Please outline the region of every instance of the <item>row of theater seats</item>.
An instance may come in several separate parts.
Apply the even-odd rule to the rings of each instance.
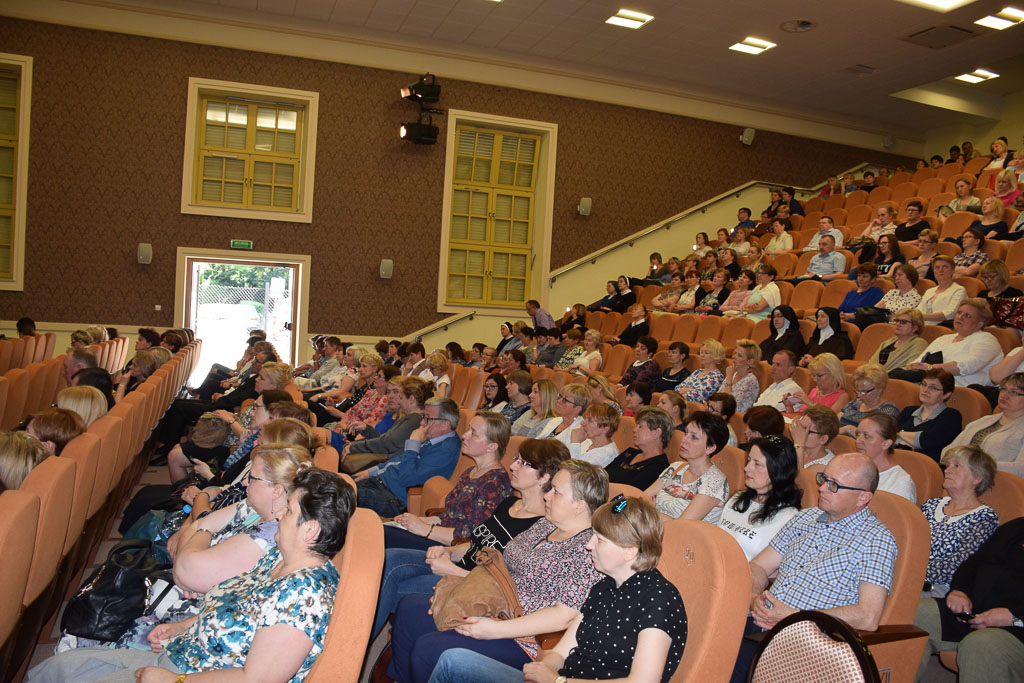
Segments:
[[[15,368],[23,368],[34,362],[39,362],[52,356],[57,336],[53,333],[48,333],[31,336],[0,340],[0,376]]]
[[[0,657],[0,679],[13,680],[26,663],[44,626],[76,583],[78,576],[149,460],[144,444],[196,365],[201,342],[195,341],[186,346],[107,414],[93,423],[86,432],[69,442],[60,456],[47,458],[28,474],[19,490],[9,490],[0,495],[0,554],[5,560],[0,566],[0,641],[4,642]]]
[[[699,521],[674,520],[666,522],[660,571],[679,588],[690,616],[687,644],[682,663],[671,681],[698,680],[727,681],[739,645],[749,603],[750,577],[745,558],[733,538],[719,528]],[[877,632],[860,634],[868,641],[879,669],[890,669],[893,680],[912,680],[923,646],[923,632],[911,628],[930,552],[930,531],[922,512],[906,499],[886,493],[877,493],[870,507],[892,531],[899,546],[895,583]],[[1024,479],[999,471],[994,487],[982,499],[995,510],[1003,523],[1024,514]],[[417,514],[430,514],[441,505],[462,472],[473,464],[463,455],[451,477],[433,477],[422,488],[410,489],[409,510]],[[934,462],[919,453],[898,450],[894,458],[915,479],[920,503],[928,498],[941,496],[942,473]],[[728,478],[732,493],[744,489],[743,467],[746,455],[740,449],[727,447],[711,459]],[[801,471],[797,479],[803,491],[802,508],[816,506],[818,489],[812,470]],[[632,446],[633,418],[622,418],[614,439],[621,450]],[[508,468],[525,438],[513,436],[501,462]],[[840,436],[829,446],[838,453],[855,450],[852,439]],[[643,495],[638,489],[612,483],[609,494]],[[671,461],[678,460],[679,432],[667,449]],[[468,422],[474,411],[462,409],[462,422]],[[691,404],[691,410],[701,410],[702,406]]]
[[[67,385],[63,371],[64,354],[55,358],[48,357],[29,363],[22,368],[12,368],[0,376],[0,429],[11,430],[28,416],[51,405],[56,399],[57,393]],[[122,337],[89,347],[99,361],[99,367],[115,372],[123,366],[129,340]]]

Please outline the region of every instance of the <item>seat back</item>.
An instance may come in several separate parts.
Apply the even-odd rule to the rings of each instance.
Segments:
[[[622,317],[618,312],[611,312],[606,313],[601,323],[600,333],[602,338],[614,337],[617,333]]]
[[[29,415],[38,411],[42,408],[43,391],[45,378],[44,374],[45,366],[41,363],[32,362],[24,368],[28,375],[27,381],[28,385],[24,407],[22,411],[23,415]]]
[[[702,342],[709,339],[718,340],[721,336],[723,325],[723,318],[716,316],[708,316],[700,320],[695,337],[695,341]]]
[[[7,400],[0,410],[0,429],[10,430],[17,426],[21,420],[24,413],[29,387],[29,374],[25,369],[13,368],[5,374],[8,384]]]
[[[752,332],[755,325],[754,321],[748,318],[742,317],[734,317],[726,320],[722,328],[720,340],[723,346],[729,351],[735,347],[738,340],[750,338]]]
[[[2,595],[0,602],[0,642],[5,642],[12,634],[21,614],[36,538],[40,507],[39,497],[26,491],[9,490],[0,494],[0,554],[5,559],[0,565],[0,588]]]
[[[1008,472],[997,471],[993,487],[980,497],[981,501],[995,510],[999,518],[1000,524],[1024,516],[1024,479]]]
[[[848,208],[847,226],[856,226],[862,223],[869,223],[873,217],[873,205],[864,203]],[[856,233],[863,232],[862,228]]]
[[[467,384],[466,391],[460,406],[466,408],[475,410],[483,403],[483,385],[488,375],[484,372],[478,371],[469,377]]]
[[[787,253],[776,255],[771,261],[772,265],[778,270],[777,280],[778,279],[804,273],[806,268],[802,271],[799,270],[798,259],[795,254]]]
[[[465,366],[457,364],[453,364],[450,369],[450,375],[451,381],[449,397],[457,403],[461,404],[465,396],[469,377],[469,371]]]
[[[363,653],[367,650],[377,603],[384,558],[384,543],[383,526],[378,516],[368,509],[357,508],[349,521],[345,545],[333,559],[340,576],[338,587],[322,651],[311,668],[308,676],[311,681],[328,680],[340,683],[358,683],[363,664]]]
[[[916,505],[898,495],[885,492],[876,492],[869,505],[872,512],[883,522],[893,535],[898,546],[898,554],[895,566],[893,584],[880,619],[880,625],[913,624],[930,553],[930,529],[924,516]]]
[[[93,434],[85,432],[69,442],[62,451],[61,458],[72,460],[76,464],[74,491],[67,533],[61,555],[67,555],[79,538],[86,522],[92,498],[100,452],[100,439]]]
[[[913,479],[916,490],[918,506],[928,499],[942,496],[943,473],[938,464],[927,455],[913,451],[901,449],[896,449],[892,457],[896,464],[903,468]]]
[[[860,343],[856,345],[854,360],[863,362],[867,362],[871,357],[880,347],[882,342],[894,336],[894,330],[893,326],[887,323],[876,323],[868,326],[861,332]]]
[[[855,290],[857,286],[856,282],[845,279],[831,280],[825,287],[822,293],[819,303],[819,307],[829,307],[838,308],[846,296],[850,291]]]
[[[666,313],[652,316],[650,327],[650,335],[660,343],[670,341],[677,317],[676,315]]]
[[[14,339],[5,339],[0,341],[0,375],[5,374],[13,365],[13,355],[16,344]]]
[[[679,589],[688,614],[714,615],[714,618],[693,620],[690,624],[683,658],[670,681],[726,681],[732,671],[741,641],[750,599],[751,581],[748,563],[740,546],[728,533],[716,526],[699,521],[676,519],[665,523],[661,558],[657,569]]]
[[[39,523],[36,528],[36,538],[23,605],[28,605],[40,596],[54,576],[64,547],[74,495],[76,463],[71,460],[60,457],[48,457],[33,469],[23,481],[20,490],[38,496],[40,503]]]
[[[867,201],[869,195],[867,191],[861,190],[855,190],[847,195],[844,206],[848,211],[857,206],[864,205]]]
[[[824,285],[820,282],[808,280],[798,283],[795,287],[789,304],[794,310],[799,318],[801,318],[818,308],[822,293],[824,289]]]
[[[689,344],[693,342],[696,335],[698,323],[698,317],[691,315],[679,315],[674,326],[671,338],[672,341],[681,341]]]
[[[45,368],[43,382],[42,399],[44,407],[56,401],[59,386],[62,376],[63,362],[54,358],[47,358],[42,362]]]
[[[804,681],[819,680],[826,670],[831,683],[874,683],[880,680],[877,666],[868,647],[855,630],[845,622],[824,612],[799,611],[778,622],[764,637],[755,655],[749,680],[753,683],[775,683],[779,681]]]
[[[623,344],[614,344],[611,349],[604,359],[602,365],[602,374],[617,378],[621,377],[632,362],[635,357],[633,349],[627,345]]]
[[[94,478],[94,484],[87,509],[87,517],[92,517],[103,505],[107,497],[115,487],[128,463],[125,454],[130,440],[129,435],[122,436],[124,425],[123,419],[114,413],[115,409],[126,414],[130,411],[126,406],[120,409],[116,406],[110,413],[96,420],[89,428],[87,433],[98,439],[96,468]],[[126,442],[122,445],[122,437]]]
[[[744,469],[746,462],[746,453],[737,447],[726,446],[717,454],[711,458],[713,464],[721,470],[728,480],[730,496],[739,491],[745,489],[745,478]]]
[[[35,336],[27,336],[21,338],[22,342],[21,349],[21,359],[18,367],[25,368],[34,361],[35,350],[37,341]]]
[[[976,390],[966,387],[956,386],[951,397],[947,402],[948,406],[956,409],[961,413],[962,421],[962,427],[986,415],[991,414],[991,407],[986,397]]]

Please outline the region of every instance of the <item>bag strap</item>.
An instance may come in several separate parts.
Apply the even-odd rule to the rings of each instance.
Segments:
[[[484,547],[477,554],[477,564],[485,569],[495,582],[498,588],[513,608],[515,617],[523,615],[523,609],[518,597],[518,590],[507,568],[502,555],[497,549],[490,547]]]

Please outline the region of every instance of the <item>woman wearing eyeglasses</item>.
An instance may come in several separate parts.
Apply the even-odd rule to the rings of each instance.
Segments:
[[[951,443],[962,428],[962,416],[959,411],[948,406],[946,402],[952,397],[955,387],[954,377],[943,368],[934,368],[925,372],[920,384],[919,391],[920,406],[906,406],[901,412],[897,419],[899,438],[898,446],[926,454],[938,463],[942,450]]]
[[[903,370],[892,373],[892,377],[912,381],[919,381],[924,371],[933,367],[941,367],[955,376],[957,386],[968,386],[972,384],[990,385],[989,371],[1004,356],[1001,345],[991,333],[985,332],[984,327],[992,320],[992,314],[987,302],[978,298],[967,298],[958,305],[953,324],[955,334],[942,335],[929,344],[919,359]]]
[[[1020,476],[1024,476],[1024,373],[1018,372],[1007,376],[1001,383],[997,407],[1003,412],[994,415],[982,417],[966,425],[963,430],[943,452],[944,454],[955,446],[972,445],[978,446],[995,459],[999,469]]]
[[[1024,292],[1015,287],[1009,286],[1010,273],[1005,263],[1001,260],[996,259],[987,262],[981,266],[978,276],[987,287],[978,293],[978,298],[985,299],[993,308],[998,298],[1013,298],[1024,297]]]
[[[892,457],[895,445],[898,437],[896,421],[891,416],[877,412],[868,414],[859,422],[855,436],[858,451],[870,458],[879,471],[879,479],[877,491],[886,491],[903,497],[916,504],[917,500],[916,486],[912,478],[901,466],[896,464]]]
[[[700,367],[675,388],[680,393],[689,401],[702,403],[712,394],[718,391],[724,380],[724,375],[722,371],[725,361],[725,350],[721,343],[714,339],[707,339],[701,345],[699,351]]]
[[[825,406],[819,405],[812,405],[800,416],[790,422],[790,431],[797,455],[799,467],[811,469],[821,472],[836,454],[826,447],[839,433],[839,421],[835,412]]]
[[[852,381],[856,396],[840,410],[840,433],[850,436],[856,436],[857,426],[868,413],[877,412],[885,413],[894,419],[899,415],[899,409],[893,404],[884,400],[884,392],[889,378],[881,366],[869,363],[859,367],[854,371]]]
[[[924,229],[920,233],[916,242],[919,249],[919,256],[909,259],[908,264],[914,267],[918,272],[920,278],[935,279],[932,269],[932,260],[937,254],[937,244],[939,240],[939,235],[936,231],[929,229]]]
[[[528,371],[516,371],[509,374],[507,378],[502,377],[507,395],[507,401],[501,408],[499,412],[513,425],[530,407],[530,396],[533,386],[533,380]],[[499,375],[501,373],[493,373]]]
[[[846,390],[846,376],[840,359],[832,353],[822,353],[813,357],[808,366],[814,386],[808,395],[800,391],[784,396],[783,401],[787,408],[785,416],[791,418],[796,416],[810,405],[819,404],[830,408],[838,414],[849,401],[849,396]]]
[[[525,664],[521,669],[508,666],[478,653],[463,649],[448,650],[438,662],[428,683],[464,683],[468,681],[487,681],[491,683],[520,683],[524,681],[580,681],[600,679],[666,681],[672,676],[681,659],[687,633],[686,615],[679,591],[656,568],[661,553],[663,524],[657,512],[649,502],[639,497],[624,498],[620,496],[601,506],[593,516],[593,534],[587,546],[594,568],[606,576],[592,588],[580,611],[556,646],[537,661]]]
[[[497,372],[488,375],[484,382],[483,387],[484,401],[480,408],[482,410],[496,412],[500,413],[508,401],[507,384],[506,377]]]
[[[476,565],[476,553],[484,547],[492,547],[502,551],[513,537],[530,528],[545,512],[544,495],[550,488],[552,478],[568,455],[562,445],[555,441],[528,439],[521,444],[518,454],[509,467],[511,488],[515,491],[498,504],[494,511],[468,534],[448,540],[446,544],[436,543],[425,549],[390,547],[386,549],[381,589],[376,616],[371,635],[377,634],[402,597],[411,594],[429,594],[440,579],[447,575],[466,576]]]
[[[928,346],[928,342],[919,336],[925,324],[923,316],[920,310],[904,308],[893,315],[890,321],[893,327],[894,336],[882,341],[867,363],[882,366],[886,372],[905,368],[922,355]]]
[[[802,493],[795,480],[798,470],[796,453],[792,442],[783,437],[771,436],[755,439],[751,444],[744,469],[745,489],[731,497],[725,505],[718,525],[732,536],[740,545],[749,561],[759,554],[768,544],[779,530],[799,511]]]
[[[568,446],[570,442],[572,431],[580,426],[582,422],[582,414],[590,402],[590,391],[584,384],[570,383],[562,387],[556,400],[555,411],[557,417],[548,422],[535,438],[550,438],[560,441]]]
[[[680,444],[681,463],[671,465],[662,472],[658,480],[645,490],[645,494],[654,501],[656,509],[668,518],[700,520],[714,524],[718,523],[725,502],[729,496],[729,483],[725,476],[711,461],[711,456],[721,451],[728,441],[728,427],[722,418],[702,410],[691,416]]]
[[[862,330],[872,323],[889,321],[897,310],[916,308],[920,303],[922,296],[915,288],[919,278],[917,269],[910,264],[901,264],[892,270],[892,278],[895,286],[883,295],[882,299],[874,307],[882,310],[885,314],[884,319],[880,319],[876,316],[866,316],[862,314],[855,314],[852,321]]]

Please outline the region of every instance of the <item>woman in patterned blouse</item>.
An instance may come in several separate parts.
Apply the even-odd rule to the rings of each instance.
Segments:
[[[676,387],[676,391],[684,395],[687,401],[702,403],[712,394],[718,391],[724,380],[724,375],[721,368],[725,360],[725,349],[718,340],[708,339],[700,346],[699,355],[701,367]]]
[[[973,554],[998,527],[999,519],[994,510],[980,501],[979,497],[992,487],[997,470],[996,462],[977,446],[959,446],[947,451],[942,460],[944,471],[943,487],[947,493],[946,497],[928,499],[921,507],[931,529],[931,549],[926,575],[926,583],[922,597],[943,598],[948,592],[953,575],[962,562]]]
[[[187,675],[237,668],[238,679],[302,682],[323,648],[340,575],[330,559],[342,548],[355,503],[355,490],[337,475],[307,466],[295,476],[295,487],[283,511],[276,537],[278,545],[250,571],[214,586],[205,596],[198,616],[179,622],[159,625],[147,637],[152,651],[87,648],[73,649],[43,662],[29,674],[30,680],[60,682],[85,679],[79,667],[88,666],[93,675],[130,677],[137,669],[137,680],[152,683],[173,683]]]
[[[953,257],[955,266],[954,275],[961,276],[976,277],[982,264],[989,260],[989,255],[981,249],[984,245],[985,237],[980,231],[974,228],[968,228],[961,237],[963,252]]]
[[[524,612],[524,617],[501,621],[484,617],[469,617],[453,630],[438,631],[429,611],[430,595],[410,595],[401,599],[396,610],[392,635],[393,653],[387,673],[392,680],[415,683],[426,682],[442,653],[453,648],[470,649],[519,669],[537,657],[539,647],[535,635],[565,630],[575,620],[592,587],[600,579],[585,549],[592,535],[591,516],[608,499],[608,476],[602,468],[577,460],[566,460],[552,480],[552,489],[545,494],[545,517],[514,538],[505,549],[504,558]]]

